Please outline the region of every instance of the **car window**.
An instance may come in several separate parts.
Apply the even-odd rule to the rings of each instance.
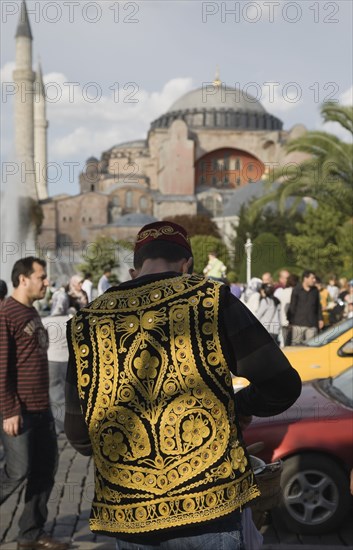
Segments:
[[[337,353],[340,357],[353,356],[353,338],[351,338],[351,339],[341,346]]]
[[[318,381],[324,391],[336,400],[337,400],[346,406],[353,408],[353,366],[332,379],[330,378],[323,379]]]
[[[328,328],[321,332],[316,336],[306,342],[305,345],[311,347],[320,347],[329,343],[333,341],[340,336],[345,332],[351,328],[353,328],[353,318],[349,318],[333,326]]]

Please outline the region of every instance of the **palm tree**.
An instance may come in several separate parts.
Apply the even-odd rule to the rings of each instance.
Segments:
[[[270,201],[277,201],[282,212],[286,209],[288,197],[294,198],[290,211],[294,212],[299,202],[305,197],[310,197],[319,203],[324,203],[331,206],[349,217],[353,217],[353,144],[344,142],[336,136],[330,133],[322,131],[309,131],[298,138],[288,142],[286,146],[286,152],[302,152],[309,156],[298,166],[290,165],[277,170],[274,174],[274,184],[268,194],[254,202],[252,206],[254,214]],[[353,106],[342,106],[332,102],[324,104],[321,108],[321,113],[325,122],[336,122],[353,136]]]

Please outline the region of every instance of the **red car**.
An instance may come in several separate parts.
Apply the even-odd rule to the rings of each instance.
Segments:
[[[283,493],[281,512],[289,529],[294,532],[315,535],[335,530],[345,519],[351,508],[352,500],[349,489],[349,472],[353,465],[353,366],[334,378],[317,379],[303,384],[302,394],[295,404],[282,414],[269,418],[254,417],[253,421],[243,434],[247,445],[260,441],[264,442],[264,449],[256,455],[268,463],[281,459],[283,463],[281,482]]]

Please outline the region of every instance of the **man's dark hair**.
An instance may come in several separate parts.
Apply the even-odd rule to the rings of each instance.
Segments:
[[[88,279],[92,277],[92,273],[88,272],[84,274],[84,279]]]
[[[294,287],[298,284],[299,278],[296,274],[291,273],[288,277],[287,280],[286,284],[286,288]]]
[[[315,272],[311,270],[304,270],[302,274],[302,280],[303,282],[304,278],[306,278],[310,276],[311,274],[315,276]]]
[[[1,301],[6,297],[8,290],[6,282],[4,280],[0,280],[0,299]]]
[[[111,266],[107,265],[105,266],[104,267],[103,272],[104,274],[109,273],[113,270],[112,269]]]
[[[30,257],[22,258],[15,262],[12,270],[11,277],[13,287],[16,288],[19,286],[19,276],[23,275],[28,278],[34,271],[33,264],[36,263],[40,264],[44,269],[46,266],[46,262],[39,258],[32,256],[28,256]]]
[[[264,292],[266,297],[271,297],[274,293],[275,289],[274,285],[267,283],[263,283],[261,286],[261,288]]]
[[[184,259],[188,260],[191,256],[191,253],[185,248],[177,244],[162,240],[157,242],[151,242],[142,247],[136,252],[134,254],[134,265],[135,269],[140,269],[146,259],[162,259],[168,262],[176,262]]]

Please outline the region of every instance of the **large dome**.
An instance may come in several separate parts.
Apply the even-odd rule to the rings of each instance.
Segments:
[[[175,102],[170,108],[168,112],[191,109],[233,109],[237,111],[265,114],[266,111],[259,101],[251,95],[245,93],[239,89],[226,86],[205,85],[205,86],[189,92],[184,95]]]
[[[264,131],[281,130],[283,126],[282,121],[267,112],[258,100],[252,96],[236,88],[220,85],[206,85],[202,87],[187,93],[180,98],[169,108],[167,112],[151,123],[151,130],[158,128],[168,128],[176,120],[183,120],[189,128],[195,129],[200,128],[214,129],[247,130],[253,131],[260,130]]]

